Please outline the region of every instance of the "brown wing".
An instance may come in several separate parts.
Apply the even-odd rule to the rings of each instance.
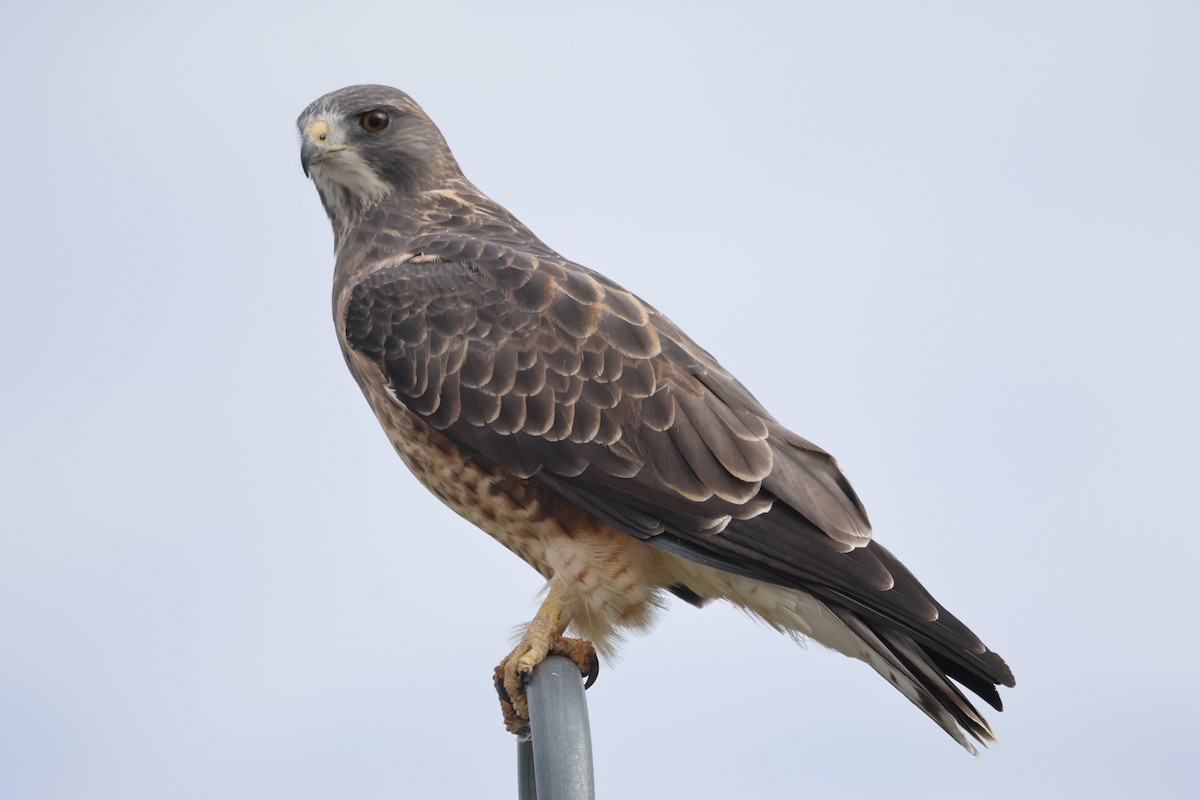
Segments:
[[[528,254],[469,239],[435,239],[422,243],[421,258],[373,273],[353,289],[344,325],[350,345],[377,363],[395,398],[466,450],[517,475],[537,481],[610,524],[663,549],[721,569],[806,591],[869,620],[897,626],[932,652],[938,666],[999,708],[999,699],[992,685],[1013,680],[1004,663],[928,594],[891,554],[871,541],[865,510],[830,455],[782,426],[706,352],[651,307],[598,274],[564,260]]]
[[[634,534],[646,537],[670,530],[682,534],[709,534],[723,529],[731,519],[748,519],[765,512],[778,496],[795,507],[845,550],[870,540],[869,527],[860,503],[826,452],[782,429],[744,388],[670,322],[629,293],[584,267],[498,248],[471,260],[433,261],[427,246],[424,259],[375,272],[354,288],[347,310],[346,331],[349,344],[378,363],[397,399],[467,449],[520,476],[559,479],[581,488],[595,483],[607,490],[586,505],[605,516],[630,515]]]

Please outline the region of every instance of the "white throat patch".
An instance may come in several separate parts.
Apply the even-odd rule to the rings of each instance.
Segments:
[[[321,194],[330,215],[338,220],[347,221],[374,205],[390,191],[389,187],[354,150],[342,150],[330,153],[312,166],[311,175]]]

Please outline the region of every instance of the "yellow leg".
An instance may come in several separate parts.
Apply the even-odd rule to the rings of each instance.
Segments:
[[[570,621],[562,620],[565,586],[552,578],[547,596],[516,647],[495,669],[493,679],[499,695],[506,728],[514,734],[524,734],[529,732],[528,706],[524,690],[524,682],[535,668],[551,653],[566,656],[578,665],[588,687],[594,682],[599,668],[597,656],[590,642],[574,639],[565,639],[562,635]]]

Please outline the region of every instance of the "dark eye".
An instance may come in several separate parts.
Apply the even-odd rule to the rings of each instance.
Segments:
[[[377,133],[383,131],[388,125],[390,121],[388,114],[383,111],[376,110],[364,113],[360,119],[360,123],[363,129],[370,133]]]

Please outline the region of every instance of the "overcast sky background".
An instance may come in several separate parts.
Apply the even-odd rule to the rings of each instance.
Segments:
[[[300,171],[295,117],[316,96],[350,83],[383,82],[408,90],[440,125],[469,177],[563,254],[606,273],[658,306],[734,371],[783,422],[835,453],[869,508],[878,538],[1013,666],[1019,684],[992,719],[1001,743],[973,760],[866,666],[816,648],[804,650],[728,608],[673,605],[651,636],[632,639],[588,694],[600,798],[1194,796],[1197,735],[1196,506],[1200,485],[1200,7],[1193,3],[662,4],[394,3],[206,3],[191,10],[130,3],[19,4],[6,12],[0,42],[5,147],[0,242],[0,799],[515,797],[515,743],[503,730],[489,677],[515,626],[533,615],[538,575],[426,494],[396,458],[339,356],[329,312],[332,238],[315,192]]]

